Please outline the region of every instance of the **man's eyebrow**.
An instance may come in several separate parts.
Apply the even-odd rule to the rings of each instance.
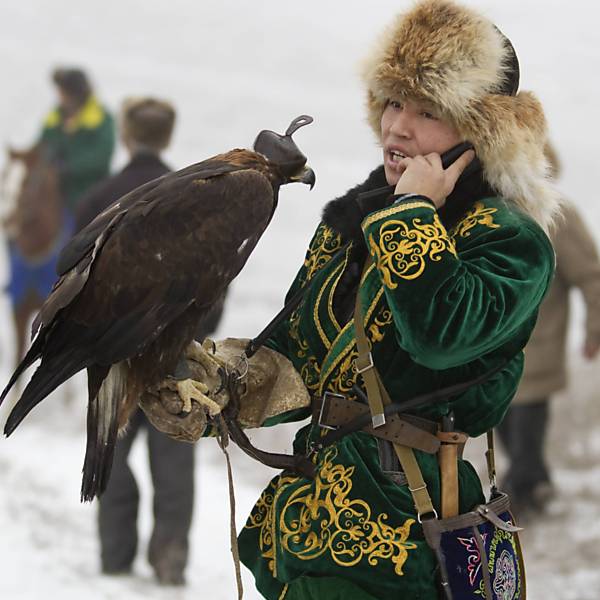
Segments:
[[[420,109],[428,112],[435,113],[435,114],[439,113],[439,110],[436,105],[430,102],[426,101],[421,101],[418,105]]]

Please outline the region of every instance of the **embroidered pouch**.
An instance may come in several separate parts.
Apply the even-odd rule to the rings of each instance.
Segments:
[[[525,600],[526,596],[525,576],[522,553],[518,535],[521,528],[517,527],[510,509],[510,502],[507,494],[500,493],[487,504],[478,506],[472,511],[452,518],[442,519],[435,518],[423,520],[422,525],[427,542],[434,551],[440,567],[440,577],[446,600]]]

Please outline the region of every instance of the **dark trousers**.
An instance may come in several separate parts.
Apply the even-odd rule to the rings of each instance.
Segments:
[[[154,493],[153,507],[154,517],[154,526],[148,549],[149,561],[157,571],[166,569],[172,573],[183,573],[188,558],[188,535],[191,524],[194,498],[194,445],[173,440],[150,425],[142,411],[138,410],[132,418],[125,436],[118,440],[110,479],[106,490],[101,498],[99,508],[99,527],[102,567],[104,572],[128,571],[135,558],[138,540],[137,523],[139,492],[135,479],[127,461],[132,444],[140,428],[145,427],[147,431],[150,464]]]
[[[544,449],[549,412],[549,399],[545,398],[532,403],[512,405],[498,429],[500,437],[509,459],[509,467],[501,487],[511,494],[516,504],[525,505],[531,501],[533,492],[540,483],[550,483],[549,471],[544,458]]]

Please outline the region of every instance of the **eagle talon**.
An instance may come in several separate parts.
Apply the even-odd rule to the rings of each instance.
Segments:
[[[216,344],[211,340],[207,338],[202,345],[194,341],[189,344],[185,350],[184,354],[186,358],[200,364],[210,377],[216,377],[218,373],[218,369],[225,366],[216,354]],[[212,344],[214,349],[211,353],[204,345]]]
[[[219,386],[214,393],[215,396],[227,389],[229,378],[227,371],[223,366],[218,369],[218,374],[221,378],[221,382]]]
[[[183,406],[181,412],[187,414],[191,413],[192,409],[192,400],[194,400],[208,412],[209,416],[213,417],[221,412],[221,407],[213,400],[206,395],[209,390],[207,386],[201,382],[191,379],[186,379],[176,382],[178,394],[183,402]]]

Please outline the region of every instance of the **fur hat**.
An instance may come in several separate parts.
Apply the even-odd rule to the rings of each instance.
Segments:
[[[483,166],[485,179],[504,197],[512,201],[547,229],[559,205],[559,196],[547,179],[548,165],[544,153],[547,135],[545,117],[540,103],[531,92],[517,92],[519,76],[518,60],[510,42],[491,22],[476,12],[448,0],[420,0],[412,10],[397,17],[383,34],[364,64],[363,77],[367,87],[367,106],[369,123],[380,140],[381,136],[381,117],[388,100],[407,97],[432,103],[439,109],[440,115],[454,126],[464,139],[472,143]]]
[[[123,102],[121,122],[122,136],[128,141],[155,151],[160,151],[168,146],[173,129],[176,115],[174,107],[168,102],[148,97],[143,98],[128,98]]]

